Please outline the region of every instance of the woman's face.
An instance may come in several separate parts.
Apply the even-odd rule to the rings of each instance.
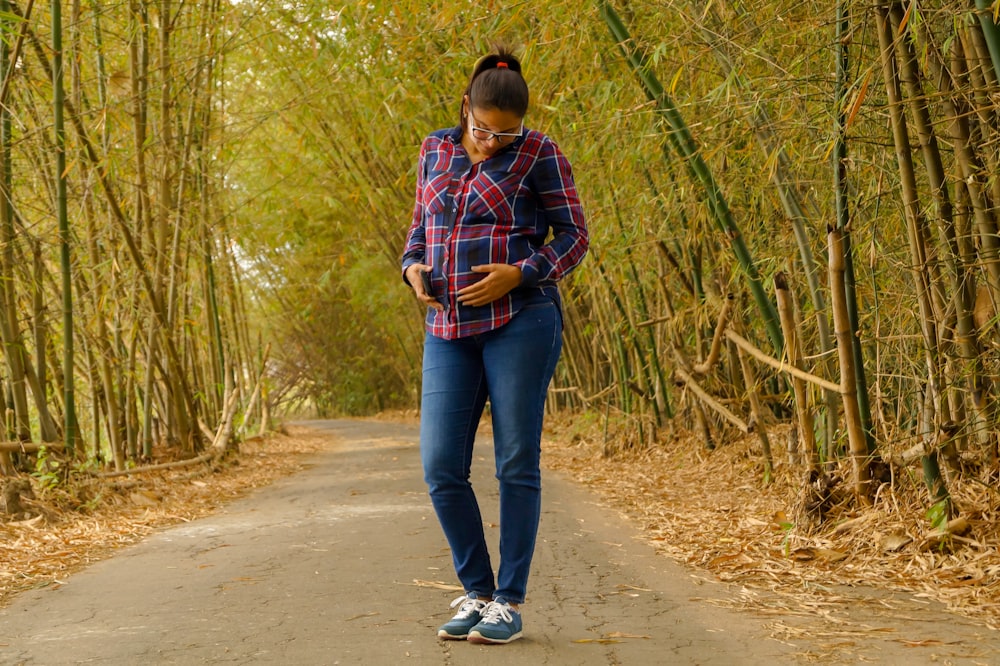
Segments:
[[[471,111],[467,115],[467,130],[474,143],[477,150],[483,155],[487,157],[491,156],[504,147],[514,142],[523,132],[523,117],[509,111],[505,111],[494,108],[471,107]]]

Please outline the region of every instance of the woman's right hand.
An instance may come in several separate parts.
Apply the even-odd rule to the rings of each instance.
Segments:
[[[424,264],[413,264],[406,268],[406,277],[417,298],[426,305],[440,311],[444,311],[444,306],[438,301],[424,291],[423,284],[420,274],[422,272],[430,272],[432,267]]]

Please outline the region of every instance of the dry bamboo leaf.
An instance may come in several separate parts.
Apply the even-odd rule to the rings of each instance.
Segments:
[[[835,550],[827,548],[816,548],[817,555],[822,559],[833,562],[841,561],[848,558],[848,554]]]
[[[626,584],[618,584],[616,587],[619,589],[624,589],[640,591],[645,592],[651,592],[652,590],[648,588],[637,587],[637,586]]]
[[[620,643],[623,641],[614,639],[606,638],[586,638],[582,639],[576,639],[571,642],[581,644],[615,644]]]
[[[966,518],[962,517],[959,517],[948,522],[945,530],[950,534],[960,536],[964,536],[971,530],[971,526]]]
[[[838,524],[834,529],[834,534],[843,534],[852,530],[857,527],[866,523],[870,520],[871,516],[868,514],[846,520]]]
[[[416,586],[450,591],[465,591],[462,586],[451,584],[439,581],[427,581],[418,579],[414,579],[412,585]]]
[[[810,547],[805,548],[799,548],[791,551],[790,555],[791,559],[798,561],[810,561],[817,558],[816,550]]]
[[[880,539],[880,543],[881,547],[884,552],[898,552],[914,541],[912,538],[906,534],[901,532],[895,532],[885,536]]]
[[[157,507],[160,503],[157,497],[149,491],[139,490],[130,494],[129,498],[132,503],[138,506],[153,507]]]
[[[940,647],[949,644],[937,639],[914,640],[900,639],[892,639],[908,647]],[[954,644],[958,642],[953,642],[950,644]]]
[[[721,555],[714,558],[707,564],[711,567],[715,567],[720,565],[737,559],[743,557],[743,551],[742,549],[738,552],[733,554]]]
[[[605,638],[632,639],[651,639],[652,637],[648,635],[644,635],[632,634],[620,632],[612,632],[604,635]]]

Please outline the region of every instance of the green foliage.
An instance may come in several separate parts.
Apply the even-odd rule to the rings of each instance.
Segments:
[[[30,475],[37,480],[42,489],[51,489],[60,485],[64,480],[64,467],[62,462],[51,454],[47,447],[40,447],[37,454],[33,471]]]
[[[927,510],[925,515],[927,519],[931,524],[932,528],[941,532],[945,532],[949,519],[950,503],[950,499],[943,499],[931,505]]]

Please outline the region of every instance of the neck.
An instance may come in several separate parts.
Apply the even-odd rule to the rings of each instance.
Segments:
[[[463,133],[462,140],[461,142],[467,153],[470,159],[473,163],[477,163],[485,159],[486,155],[482,154],[476,147],[475,143],[467,133]]]

